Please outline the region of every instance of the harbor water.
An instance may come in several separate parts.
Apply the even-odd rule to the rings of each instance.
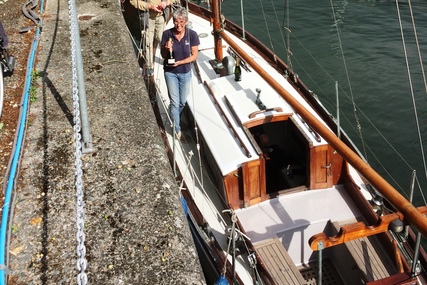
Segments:
[[[423,192],[427,193],[425,158],[427,147],[427,95],[420,58],[427,61],[427,6],[424,1],[399,1],[398,5],[394,0],[371,1],[359,0],[311,0],[288,1],[243,0],[244,23],[242,22],[240,1],[225,1],[222,6],[225,17],[240,25],[259,39],[290,65],[300,78],[316,95],[333,116],[337,117],[338,107],[340,124],[373,168],[382,175],[408,199],[410,198],[411,176],[416,173],[413,202],[417,207],[425,204]],[[285,52],[289,46],[290,53]]]

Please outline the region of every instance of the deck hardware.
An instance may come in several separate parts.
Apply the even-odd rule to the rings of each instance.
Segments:
[[[366,187],[367,189],[370,193],[372,197],[372,200],[371,200],[376,206],[381,207],[383,206],[383,196],[374,188],[370,184],[366,184]]]
[[[318,247],[318,253],[319,251],[318,258],[318,272],[317,285],[321,285],[322,283],[322,253],[324,248],[324,244],[323,241],[319,241],[317,245]]]
[[[249,263],[252,268],[255,268],[257,263],[257,259],[255,253],[256,252],[251,252],[253,253],[249,254],[247,258],[248,258]]]
[[[420,248],[421,238],[422,236],[420,232],[417,232],[415,245],[413,258],[411,270],[411,277],[414,277],[420,272],[419,261]]]
[[[402,221],[398,219],[394,220],[389,224],[389,230],[393,231],[391,232],[399,233],[403,231],[404,227],[404,225]]]
[[[415,183],[416,179],[416,170],[413,170],[412,173],[411,177],[410,190],[409,202],[412,203],[413,200],[414,188]],[[409,231],[409,225],[407,225],[405,229],[404,236],[405,240],[407,240]]]
[[[404,226],[402,221],[398,219],[395,220],[390,222],[389,226],[388,224],[388,229],[393,232],[396,233],[401,233],[399,232],[403,231]]]
[[[283,109],[280,107],[273,107],[275,108],[270,108],[253,112],[248,116],[248,117],[252,119],[253,118],[258,114],[264,113],[270,111],[283,112]]]
[[[263,103],[260,98],[261,89],[260,88],[256,88],[257,96],[256,100],[255,102],[260,110],[265,110],[266,108],[266,107]]]
[[[318,142],[322,141],[321,140],[320,136],[316,131],[312,129],[312,127],[308,125],[306,121],[301,117],[302,116],[298,114],[298,116],[302,123],[306,126],[308,130],[313,136],[316,140]]]
[[[323,165],[320,167],[323,169],[329,169],[331,167],[331,163],[329,163],[329,164],[325,166]]]

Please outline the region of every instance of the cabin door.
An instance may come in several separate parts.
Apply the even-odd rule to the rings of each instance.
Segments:
[[[332,175],[332,166],[328,156],[328,146],[324,145],[326,146],[322,146],[311,148],[310,153],[310,174],[311,172],[310,187],[312,189],[327,188],[332,186],[333,182]]]
[[[244,206],[247,207],[261,202],[265,200],[266,195],[265,166],[265,161],[264,157],[259,158],[261,159],[248,162],[242,165],[243,185],[244,192],[243,194]]]

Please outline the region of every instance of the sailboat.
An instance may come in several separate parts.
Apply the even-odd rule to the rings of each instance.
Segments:
[[[190,2],[182,4],[190,11],[188,27],[197,32],[200,39],[198,60],[193,63],[191,91],[181,118],[189,128],[184,131],[189,138],[185,143],[177,139],[168,113],[169,99],[163,72],[163,59],[157,49],[153,74],[146,78],[154,108],[178,183],[183,203],[208,283],[227,284],[426,284],[426,255],[420,243],[421,236],[427,236],[427,207],[415,207],[377,173],[359,156],[356,148],[312,93],[284,62],[253,36],[221,15],[221,1],[212,1],[212,8],[208,9]],[[236,60],[241,68],[240,78],[236,82],[235,67]],[[173,27],[170,20],[166,28]]]

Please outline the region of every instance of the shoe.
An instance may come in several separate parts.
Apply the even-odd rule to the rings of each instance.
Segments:
[[[177,133],[176,134],[176,139],[177,139],[183,143],[187,143],[191,141],[191,138],[180,131]]]

